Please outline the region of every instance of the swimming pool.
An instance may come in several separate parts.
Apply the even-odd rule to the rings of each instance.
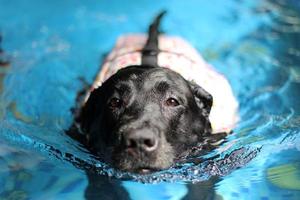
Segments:
[[[237,0],[219,1],[175,0],[151,2],[144,0],[139,1],[127,0],[125,6],[122,0],[100,1],[91,0],[85,1],[37,1],[16,1],[0,0],[0,32],[3,37],[1,46],[5,53],[0,56],[12,63],[0,68],[0,192],[0,199],[97,199],[108,199],[118,194],[123,194],[123,199],[235,199],[300,199],[300,68],[300,3],[295,0],[265,0],[241,1]],[[65,136],[64,131],[70,126],[72,119],[71,109],[75,104],[76,95],[84,86],[83,79],[91,83],[98,69],[103,55],[112,48],[118,36],[125,33],[138,32],[145,32],[148,24],[161,9],[167,9],[168,13],[162,24],[163,30],[169,34],[182,36],[201,52],[205,59],[213,65],[228,78],[240,103],[240,112],[241,120],[233,134],[228,137],[228,141],[217,150],[206,156],[207,162],[197,164],[188,164],[148,176],[142,176],[120,173],[99,162],[77,143]],[[94,175],[87,176],[81,162],[88,163],[85,167],[103,175],[94,180],[98,184],[90,186]]]

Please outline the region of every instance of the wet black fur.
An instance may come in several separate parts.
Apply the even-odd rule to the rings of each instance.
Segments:
[[[103,85],[92,92],[80,115],[80,121],[82,130],[88,135],[88,145],[92,151],[96,153],[106,161],[113,163],[113,165],[123,170],[130,171],[141,168],[163,169],[172,165],[174,160],[187,150],[201,142],[211,134],[211,126],[208,117],[212,102],[212,97],[200,87],[186,80],[179,74],[168,69],[155,67],[143,66],[131,66],[120,70],[103,84]],[[127,134],[138,129],[147,129],[155,132],[155,136],[159,139],[159,146],[155,152],[139,152],[141,156],[135,157],[130,156],[125,150],[122,139]],[[120,98],[124,103],[120,109],[113,110],[108,106],[110,99],[114,97]],[[164,106],[166,100],[171,96],[178,99],[180,105],[173,107]]]

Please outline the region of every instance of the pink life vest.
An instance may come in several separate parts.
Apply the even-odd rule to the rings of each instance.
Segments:
[[[207,63],[203,59],[194,48],[181,38],[177,37],[161,35],[158,42],[160,51],[158,55],[158,66],[169,68],[179,73],[187,80],[193,81],[202,87],[213,96],[213,104],[210,115],[210,120],[212,125],[213,133],[224,132],[230,132],[235,126],[239,119],[238,112],[238,104],[234,96],[231,88],[226,78],[215,70]],[[146,43],[147,35],[141,34],[133,34],[119,37],[115,46],[105,60],[101,69],[92,87],[92,90],[100,86],[106,80],[120,69],[132,65],[140,65],[142,57],[141,51]]]

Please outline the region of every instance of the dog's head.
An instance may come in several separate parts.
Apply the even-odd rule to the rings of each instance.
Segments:
[[[118,169],[133,172],[143,172],[168,168],[173,164],[175,160],[196,144],[203,141],[211,132],[211,126],[208,118],[212,103],[212,96],[202,88],[194,83],[185,80],[182,76],[175,72],[166,68],[142,66],[130,66],[120,70],[106,81],[98,88],[93,91],[82,110],[80,118],[81,127],[87,134],[89,148],[100,156],[104,161],[109,162]]]

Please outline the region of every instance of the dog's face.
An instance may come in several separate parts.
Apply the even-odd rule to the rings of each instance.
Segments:
[[[102,84],[102,86],[94,90],[82,110],[80,118],[81,127],[87,134],[89,148],[100,156],[105,161],[110,163],[115,167],[121,170],[139,173],[163,169],[170,167],[178,157],[195,145],[200,142],[211,133],[211,126],[208,117],[212,103],[212,97],[205,90],[193,83],[187,81],[180,75],[166,68],[141,66],[130,66],[119,71]]]

